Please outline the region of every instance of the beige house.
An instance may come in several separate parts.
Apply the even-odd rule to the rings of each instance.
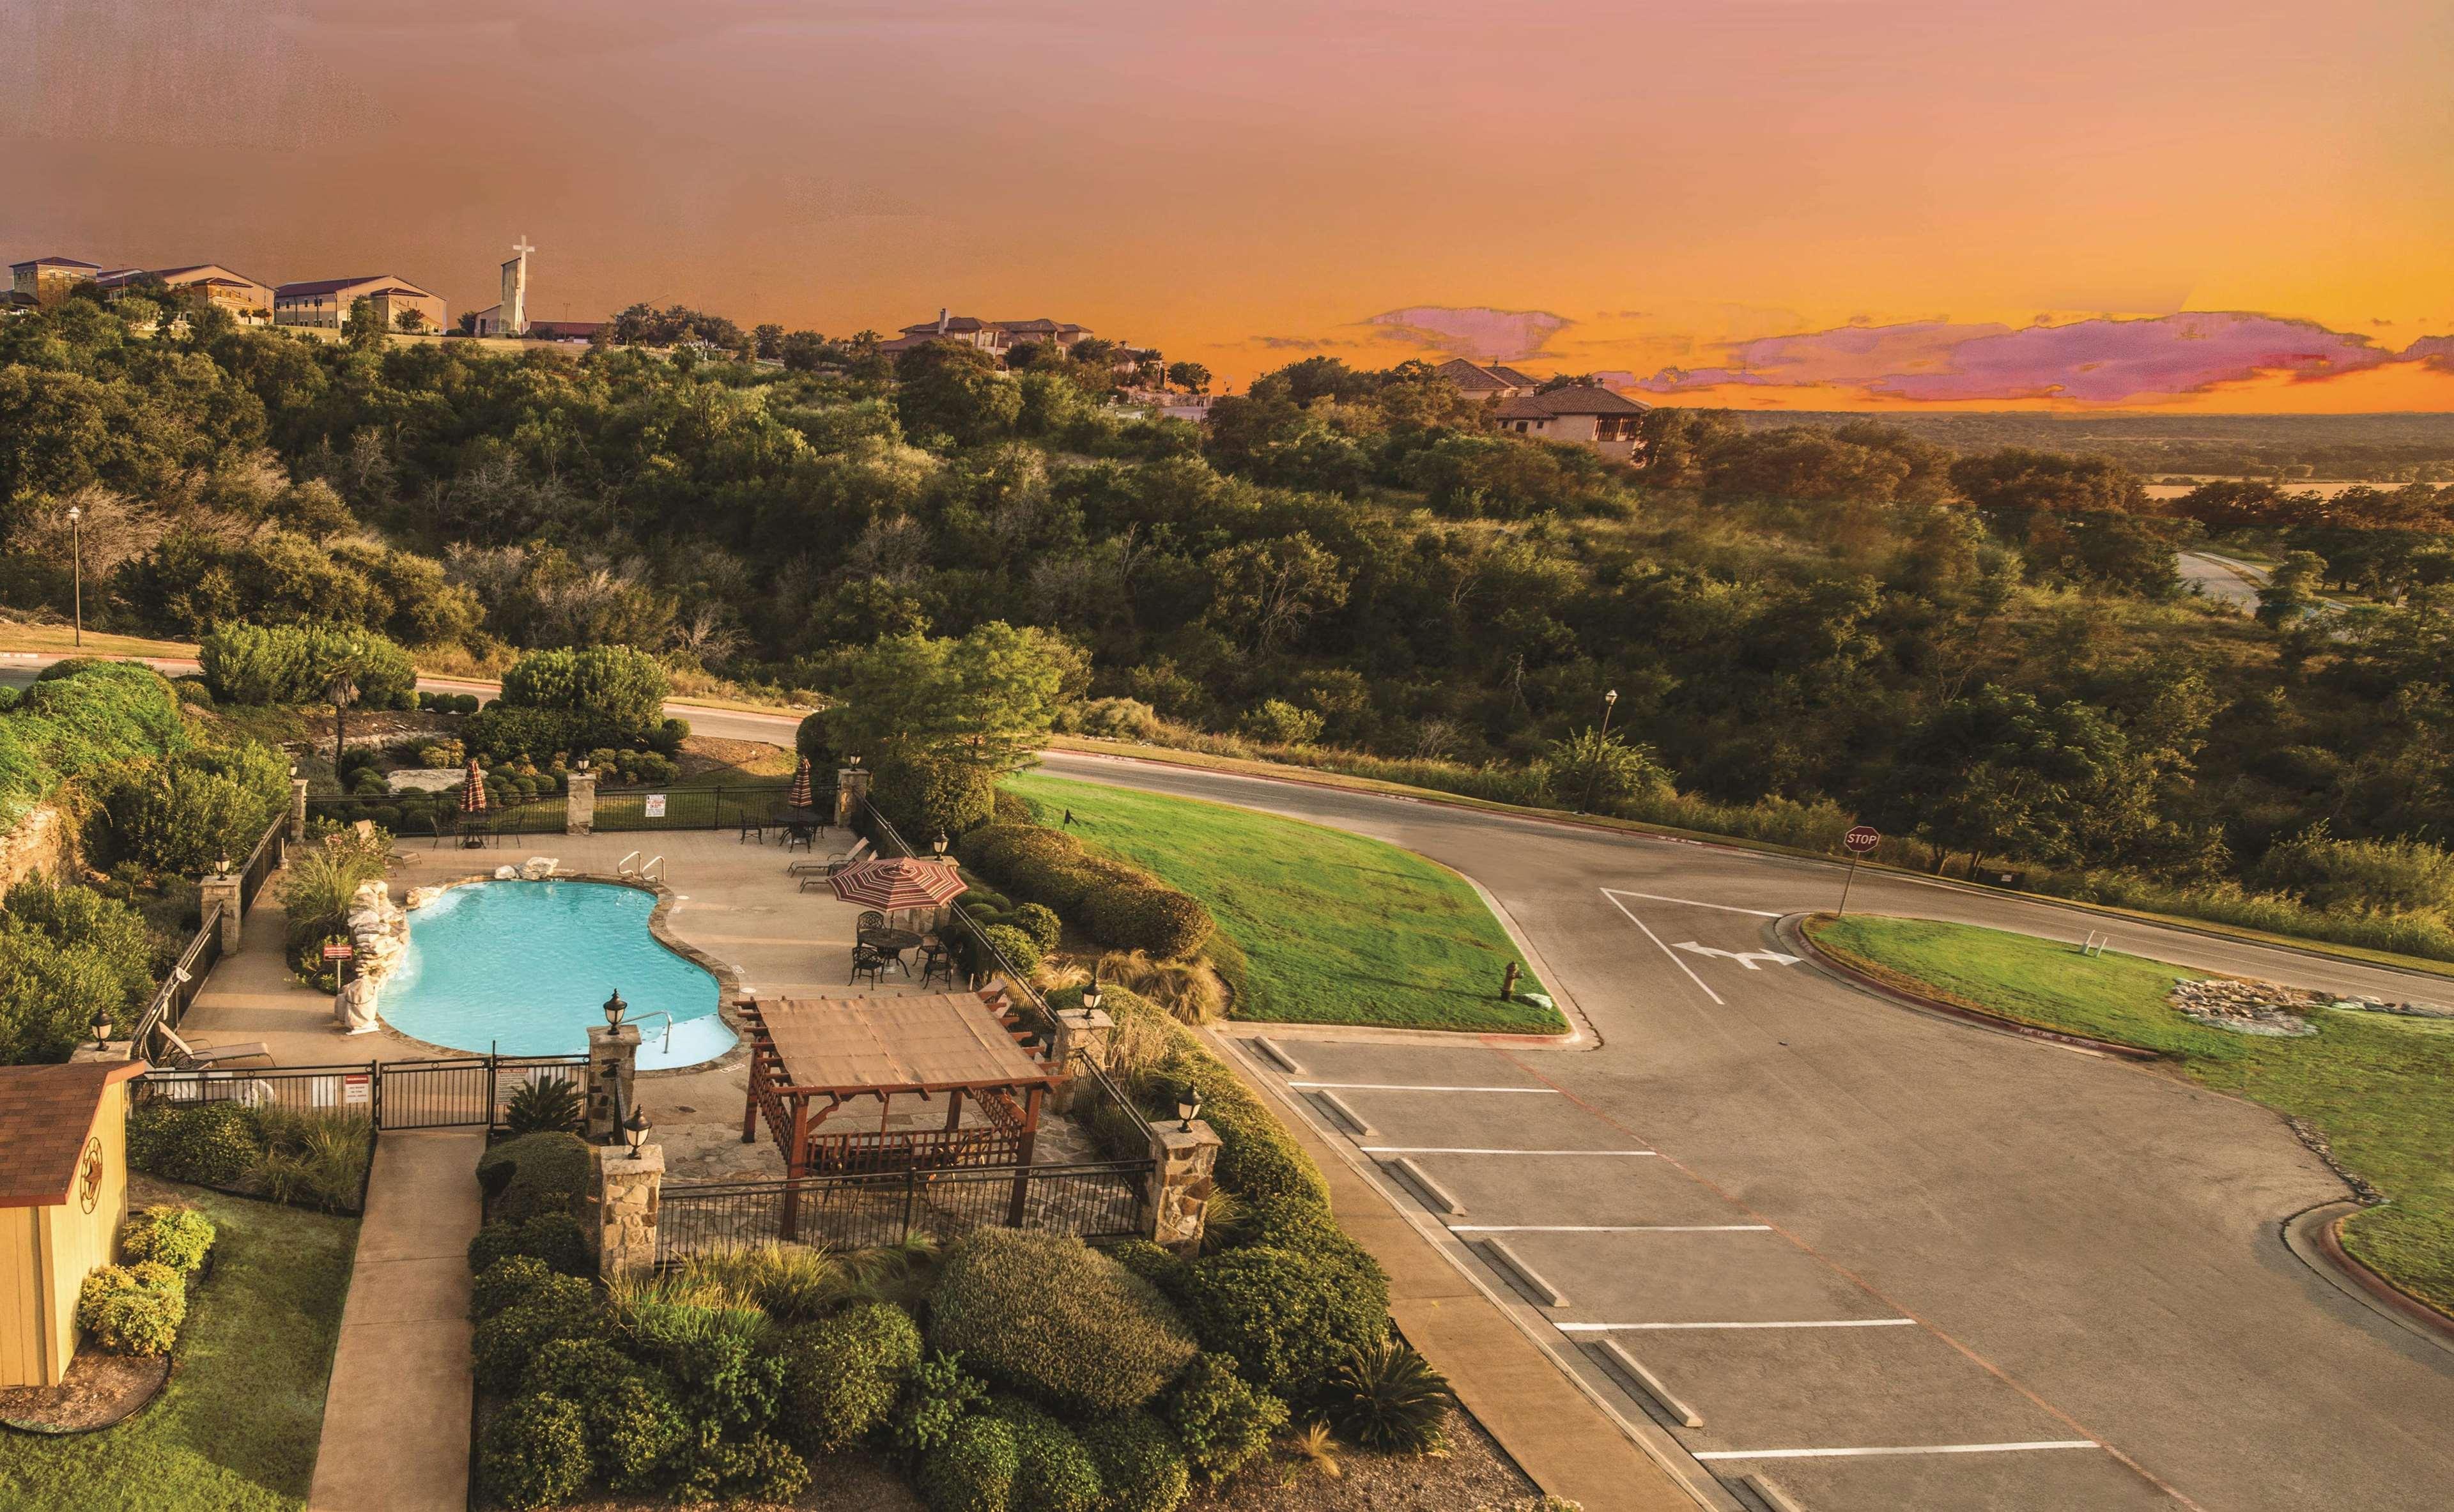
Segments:
[[[173,289],[194,289],[213,305],[244,323],[261,323],[272,319],[273,289],[220,265],[208,264],[158,270],[122,270],[99,275],[95,282],[109,301],[150,275]]]
[[[338,329],[344,325],[351,310],[359,300],[369,301],[387,331],[400,331],[399,317],[404,311],[417,311],[421,331],[438,334],[447,328],[447,310],[443,298],[391,274],[287,283],[272,291],[272,314],[276,326]]]
[[[1444,362],[1435,369],[1436,375],[1446,379],[1466,398],[1506,400],[1531,393],[1539,387],[1539,379],[1498,364],[1478,364],[1460,358]]]
[[[72,258],[47,256],[10,265],[11,292],[30,302],[44,302],[62,296],[76,285],[94,279],[101,272],[99,265]]]
[[[112,1260],[116,1232],[127,1212],[126,1124],[128,1079],[149,1069],[143,1061],[94,1061],[0,1068],[0,1387],[58,1385],[77,1349],[75,1307],[84,1280],[93,1270]]]
[[[1602,388],[1575,386],[1540,393],[1530,393],[1502,401],[1492,413],[1502,430],[1545,440],[1587,446],[1615,460],[1631,460],[1640,444],[1638,429],[1639,420],[1651,407]]]
[[[1058,322],[1042,317],[1023,320],[992,321],[967,316],[955,316],[943,308],[935,321],[903,327],[900,335],[879,343],[879,351],[892,354],[937,340],[952,340],[973,345],[1000,356],[1017,343],[1054,344],[1067,348],[1092,335],[1091,330],[1069,322]]]

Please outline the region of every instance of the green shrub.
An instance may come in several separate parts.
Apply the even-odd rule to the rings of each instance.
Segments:
[[[1143,951],[1160,959],[1175,959],[1192,956],[1205,944],[1215,931],[1215,920],[1204,904],[1183,892],[1162,885],[1107,888],[1092,893],[1086,901],[1084,923],[1093,936],[1119,948]]]
[[[473,1271],[482,1271],[505,1256],[533,1256],[561,1274],[575,1277],[593,1276],[596,1265],[578,1220],[568,1214],[543,1214],[517,1223],[493,1222],[484,1225],[471,1242],[468,1255]]]
[[[183,1107],[150,1104],[131,1118],[130,1162],[144,1172],[169,1179],[214,1187],[239,1188],[253,1175],[264,1154],[248,1109],[233,1102],[207,1102]]]
[[[120,762],[185,749],[191,744],[178,701],[166,679],[143,667],[110,663],[88,665],[70,676],[38,681],[0,716],[0,831],[11,830],[35,807],[50,796],[64,779]]]
[[[1018,1399],[1003,1398],[993,1402],[988,1412],[1013,1428],[1017,1465],[1008,1504],[1015,1512],[1096,1512],[1102,1490],[1096,1465],[1075,1434],[1044,1410]]]
[[[235,623],[219,627],[200,639],[199,658],[206,683],[218,701],[255,705],[302,705],[324,701],[328,680],[336,670],[348,673],[357,687],[355,706],[377,710],[409,707],[417,676],[408,653],[385,636],[356,628],[309,624],[258,625]]]
[[[1351,1352],[1380,1342],[1387,1328],[1386,1279],[1361,1250],[1301,1253],[1255,1245],[1204,1258],[1188,1266],[1176,1294],[1203,1348],[1233,1356],[1244,1377],[1265,1389],[1297,1400],[1308,1400]]]
[[[373,1148],[374,1132],[371,1117],[286,1110],[269,1106],[250,1109],[250,1116],[266,1149],[254,1183],[262,1196],[272,1200],[334,1213],[355,1213],[361,1207]]]
[[[955,1424],[940,1445],[921,1459],[917,1480],[924,1500],[933,1512],[1009,1512],[1019,1459],[1013,1428],[995,1417],[972,1416]]]
[[[1099,1512],[1176,1512],[1190,1494],[1190,1471],[1183,1451],[1169,1429],[1148,1412],[1138,1410],[1092,1420],[1077,1430],[1080,1442],[1089,1455],[1102,1489]]]
[[[1044,954],[1033,937],[1019,929],[1008,924],[988,924],[981,931],[983,937],[1015,971],[1027,978],[1038,967]]]
[[[729,1431],[761,1429],[775,1418],[785,1362],[769,1348],[770,1320],[754,1309],[704,1307],[662,1302],[633,1307],[626,1323],[633,1355],[663,1370],[674,1384],[676,1399],[690,1418]]]
[[[537,1394],[513,1401],[488,1424],[480,1445],[480,1477],[494,1498],[508,1507],[517,1509],[545,1508],[573,1500],[585,1489],[593,1473],[584,1413],[573,1401]]]
[[[120,1251],[129,1262],[151,1260],[187,1276],[201,1269],[217,1236],[213,1223],[198,1209],[185,1204],[164,1204],[147,1207],[125,1221],[119,1231]]]
[[[592,646],[587,648],[534,651],[526,654],[503,675],[501,701],[507,708],[579,710],[599,714],[621,725],[643,732],[663,724],[662,705],[671,693],[670,676],[654,658],[625,646]]]
[[[919,1457],[938,1448],[966,1415],[988,1398],[986,1383],[961,1368],[958,1356],[933,1352],[914,1367],[888,1425],[895,1446],[907,1457]]]
[[[56,885],[42,877],[30,877],[9,888],[0,919],[0,1064],[52,1063],[65,1060],[91,1033],[90,1026],[98,1011],[124,1035],[132,1025],[154,989],[150,968],[151,948],[143,917],[135,908],[84,886]]]
[[[384,878],[391,838],[380,831],[373,837],[361,837],[351,829],[331,832],[291,857],[274,889],[288,919],[288,938],[292,945],[346,934],[346,917],[352,900],[360,885]]]
[[[850,1260],[825,1251],[795,1246],[770,1245],[742,1248],[692,1257],[681,1271],[691,1284],[711,1286],[721,1292],[732,1305],[757,1308],[780,1323],[811,1322],[829,1316],[865,1278],[855,1274]]]
[[[518,1388],[521,1394],[553,1396],[583,1404],[614,1381],[640,1374],[638,1365],[601,1337],[553,1339],[541,1345],[522,1372]]]
[[[548,1344],[559,1340],[586,1340],[603,1337],[610,1329],[609,1314],[591,1284],[575,1277],[554,1276],[476,1325],[473,1337],[472,1357],[476,1381],[483,1390],[505,1395],[517,1388],[533,1359]]]
[[[120,768],[102,795],[112,854],[153,870],[191,875],[212,871],[220,860],[242,866],[273,821],[287,811],[292,788],[286,760],[270,746],[251,742],[174,753]]]
[[[674,1501],[685,1504],[711,1502],[755,1501],[768,1503],[791,1502],[809,1486],[808,1465],[783,1442],[762,1432],[737,1441],[720,1439],[703,1431],[686,1457],[682,1476],[674,1490]]]
[[[185,1280],[181,1274],[168,1265],[148,1260],[129,1266],[104,1265],[89,1275],[81,1285],[75,1321],[107,1353],[134,1356],[162,1356],[171,1352],[186,1311]]]
[[[1386,1339],[1356,1351],[1333,1369],[1319,1398],[1333,1424],[1349,1441],[1375,1451],[1414,1454],[1435,1453],[1446,1445],[1442,1426],[1448,1403],[1454,1400],[1449,1384],[1412,1346],[1399,1340]]]
[[[955,1352],[986,1379],[1071,1412],[1096,1414],[1137,1406],[1158,1393],[1197,1351],[1174,1312],[1150,1285],[1072,1236],[994,1228],[972,1231],[950,1246],[931,1308],[930,1341],[935,1348]]]
[[[466,749],[489,763],[526,760],[544,765],[558,754],[577,756],[599,752],[598,765],[610,766],[636,743],[652,739],[652,734],[593,710],[511,707],[497,704],[469,717],[462,734]]]
[[[2337,839],[2326,833],[2323,824],[2304,834],[2278,842],[2264,854],[2251,875],[2254,882],[2300,897],[2317,909],[2370,909],[2427,913],[2454,909],[2454,852],[2425,841],[2407,839]]]
[[[1036,903],[1024,903],[1014,909],[1009,923],[1030,937],[1043,956],[1056,947],[1061,935],[1061,921],[1054,911]]]
[[[1283,1400],[1256,1388],[1238,1374],[1235,1361],[1223,1355],[1204,1353],[1197,1358],[1163,1400],[1159,1410],[1175,1432],[1192,1472],[1207,1482],[1222,1481],[1266,1450],[1273,1436],[1285,1427],[1290,1415]]]
[[[529,1255],[505,1255],[477,1273],[473,1281],[471,1319],[473,1322],[484,1320],[541,1290],[556,1274],[543,1260]]]
[[[960,761],[904,757],[880,760],[875,769],[870,797],[873,804],[916,851],[924,848],[939,830],[955,837],[989,821],[992,812],[996,775],[976,765]]]
[[[593,1168],[588,1144],[574,1133],[559,1130],[520,1135],[491,1147],[480,1159],[477,1169],[480,1186],[494,1192],[488,1212],[493,1221],[519,1222],[544,1214],[577,1213],[586,1201]],[[508,1168],[508,1177],[496,1174]]]
[[[691,1429],[663,1379],[634,1371],[588,1395],[585,1407],[590,1443],[598,1468],[614,1491],[634,1491],[654,1484],[691,1441]]]
[[[1180,958],[1198,951],[1215,932],[1215,920],[1200,902],[1141,869],[1086,851],[1074,837],[1049,826],[1001,817],[961,837],[962,859],[1013,893],[1075,919],[1102,943],[1164,958]]]
[[[904,1384],[919,1362],[922,1345],[918,1328],[901,1308],[881,1301],[852,1307],[831,1319],[788,1331],[782,1342],[782,1418],[786,1438],[806,1454],[827,1454],[850,1447],[880,1426],[893,1409]]]

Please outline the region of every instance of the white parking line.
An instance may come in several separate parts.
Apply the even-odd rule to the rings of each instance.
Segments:
[[[1724,1225],[1449,1225],[1452,1233],[1692,1233],[1771,1232],[1769,1224],[1728,1224]]]
[[[1603,892],[1609,896],[1629,897],[1740,914],[1767,918],[1777,918],[1784,917],[1781,913],[1706,902],[1699,900],[1624,890],[1604,888]]]
[[[1602,889],[1602,894],[1606,899],[1653,941],[1672,962],[1680,968],[1716,1005],[1726,1006],[1725,1002],[1674,952],[1608,889]]]
[[[1359,1090],[1439,1093],[1505,1093],[1562,1096],[1559,1089],[1544,1087],[1360,1083],[1329,1081],[1291,1080],[1287,1084],[1293,1088],[1311,1090]]]
[[[1941,1445],[1809,1448],[1699,1452],[1694,1457],[1700,1461],[1760,1460],[1999,1453],[2042,1450],[2098,1449],[2103,1446],[2092,1439]]]
[[[1362,1153],[1398,1155],[1468,1155],[1573,1157],[1655,1157],[1659,1153],[1649,1149],[1610,1150],[1604,1149],[1524,1149],[1471,1147],[1398,1147],[1371,1145],[1358,1147]]]
[[[1916,1320],[1906,1317],[1886,1319],[1759,1321],[1634,1322],[1617,1323],[1563,1322],[1555,1325],[1565,1332],[1657,1331],[1744,1329],[1840,1328],[1916,1326]]]

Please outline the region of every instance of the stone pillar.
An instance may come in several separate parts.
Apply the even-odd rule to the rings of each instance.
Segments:
[[[585,1082],[586,1134],[591,1140],[621,1138],[615,1121],[634,1107],[635,1062],[641,1036],[637,1026],[627,1022],[617,1027],[593,1026],[587,1032],[589,1058]],[[618,1088],[620,1114],[615,1113]]]
[[[1197,1119],[1185,1131],[1174,1120],[1165,1120],[1151,1130],[1155,1162],[1151,1191],[1155,1241],[1164,1248],[1187,1256],[1197,1252],[1205,1227],[1207,1204],[1215,1185],[1213,1171],[1222,1142],[1206,1121]]]
[[[838,769],[835,801],[835,826],[850,830],[855,828],[860,812],[868,797],[873,773],[867,768],[854,766]]]
[[[70,1057],[71,1063],[125,1062],[132,1058],[133,1040],[130,1039],[114,1039],[108,1041],[104,1047],[96,1049],[90,1037],[82,1040]],[[133,1025],[114,1025],[114,1029],[125,1029]]]
[[[584,836],[592,833],[595,804],[597,774],[594,770],[584,771],[573,770],[567,776],[566,835]]]
[[[634,1154],[623,1146],[591,1145],[592,1181],[583,1222],[597,1259],[600,1276],[606,1278],[651,1269],[655,1262],[661,1183],[665,1163],[661,1146],[650,1141]]]
[[[1050,1061],[1069,1074],[1069,1079],[1055,1090],[1051,1106],[1058,1113],[1071,1113],[1080,1098],[1079,1078],[1073,1075],[1076,1055],[1102,1072],[1110,1069],[1114,1019],[1103,1010],[1078,1008],[1055,1012],[1050,1053]]]
[[[302,777],[292,777],[291,787],[291,799],[289,815],[289,838],[293,843],[303,841],[306,837],[308,808],[309,779]]]
[[[233,873],[210,875],[200,879],[200,905],[204,914],[211,915],[216,904],[220,905],[221,951],[226,955],[235,952],[240,946],[242,937],[241,875]]]

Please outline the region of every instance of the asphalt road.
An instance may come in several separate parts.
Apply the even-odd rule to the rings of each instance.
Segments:
[[[1338,1082],[1371,1136],[1324,1112],[1317,1120],[1380,1163],[1404,1151],[1461,1194],[1471,1222],[1523,1228],[1517,1250],[1568,1302],[1547,1307],[1469,1232],[1455,1240],[1560,1333],[1563,1365],[1583,1370],[1599,1326],[1618,1325],[1676,1394],[1713,1403],[1700,1431],[1659,1421],[1720,1478],[1772,1474],[1811,1512],[1903,1507],[2301,1509],[2329,1505],[2437,1512],[2454,1502],[2454,1355],[2354,1301],[2283,1245],[2281,1225],[2346,1190],[2269,1112],[2146,1069],[1919,1015],[1757,952],[1777,952],[1769,917],[1832,906],[1840,872],[1821,863],[1597,832],[1384,796],[1053,752],[1052,774],[1264,809],[1385,838],[1461,870],[1494,894],[1602,1039],[1594,1052],[1287,1042],[1313,1079]],[[2168,929],[2118,924],[2114,948],[2191,965],[2352,991],[2446,1000],[2448,982]],[[2104,919],[2051,905],[1864,873],[1851,907],[1986,924],[2077,942]],[[1539,1084],[1556,1095],[1421,1090]]]
[[[2258,588],[2266,578],[2265,570],[2248,563],[2205,553],[2180,553],[2177,559],[2178,573],[2185,589],[2194,589],[2210,598],[2237,606],[2246,613],[2254,612],[2258,606]]]

